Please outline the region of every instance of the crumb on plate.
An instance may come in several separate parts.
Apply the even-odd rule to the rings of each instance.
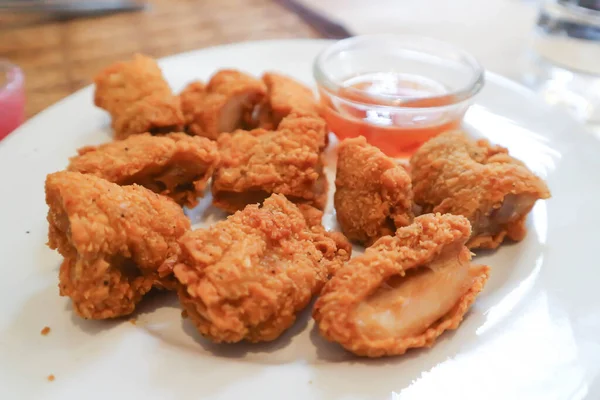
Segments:
[[[40,331],[41,335],[46,336],[50,333],[51,330],[50,327],[46,326]]]

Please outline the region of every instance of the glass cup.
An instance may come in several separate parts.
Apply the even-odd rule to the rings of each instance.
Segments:
[[[580,120],[600,128],[600,0],[541,0],[536,28],[533,33],[528,70],[524,77],[525,83],[541,94],[548,103],[566,107]]]
[[[0,140],[14,130],[24,121],[25,117],[24,77],[20,68],[6,60],[0,59]]]
[[[406,35],[367,35],[342,40],[325,49],[315,60],[313,72],[317,83],[324,116],[331,131],[341,139],[361,135],[388,155],[400,158],[408,157],[426,141],[439,133],[459,127],[465,113],[484,83],[484,70],[473,56],[449,44],[431,39]]]

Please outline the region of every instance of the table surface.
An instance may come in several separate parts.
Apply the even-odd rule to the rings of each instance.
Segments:
[[[320,35],[292,13],[271,0],[150,0],[148,9],[141,12],[116,14],[101,17],[60,20],[34,16],[0,14],[0,58],[6,58],[21,66],[25,74],[25,87],[27,99],[26,115],[30,117],[66,96],[91,83],[93,76],[104,67],[114,62],[126,59],[137,52],[158,58],[178,53],[216,45],[242,41],[283,38],[316,38]]]

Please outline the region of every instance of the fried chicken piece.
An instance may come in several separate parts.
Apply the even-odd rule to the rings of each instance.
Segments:
[[[331,263],[341,263],[349,258],[350,252],[337,248],[334,241],[310,229],[303,215],[297,207],[282,195],[273,195],[265,201],[263,206],[251,205],[207,229],[202,229],[187,233],[179,241],[182,251],[180,262],[174,268],[175,275],[181,284],[178,291],[180,300],[187,314],[202,335],[215,342],[238,342],[244,340],[255,342],[274,340],[293,324],[297,313],[307,306],[312,296],[318,292],[326,281]]]
[[[137,53],[131,61],[115,63],[102,71],[94,78],[95,87],[94,101],[96,106],[100,107],[109,112],[112,118],[112,125],[117,139],[124,139],[130,135],[148,132],[157,134],[182,131],[184,121],[179,98],[174,96],[159,67],[155,60]]]
[[[215,140],[222,132],[232,132],[237,129],[246,128],[244,123],[253,112],[254,107],[262,100],[266,92],[266,87],[263,82],[251,76],[235,70],[221,70],[214,75],[206,86],[200,82],[194,82],[187,86],[180,95],[188,132],[192,134],[206,137]]]
[[[315,207],[305,204],[296,205],[304,217],[308,226],[315,235],[313,241],[317,247],[331,262],[329,265],[329,277],[333,276],[341,266],[342,268],[344,262],[348,260],[352,252],[352,246],[343,233],[334,231],[326,231],[322,224],[323,212]],[[340,257],[336,255],[343,251],[349,257]],[[331,247],[331,239],[336,245]]]
[[[312,90],[299,82],[289,77],[272,72],[264,73],[262,78],[267,88],[267,95],[264,101],[259,105],[254,117],[253,126],[271,130],[276,129],[284,118],[292,113],[315,116],[319,116],[319,107]]]
[[[398,165],[395,161],[384,154],[377,148],[368,144],[363,136],[357,138],[344,140],[339,146],[336,179],[336,189],[334,200],[337,218],[342,230],[349,239],[364,244],[369,245],[382,236],[393,234],[396,229],[411,223],[413,217],[412,208],[412,188],[410,178],[403,167]]]
[[[492,145],[486,140],[472,141],[462,131],[451,131],[432,139],[426,143],[413,155],[411,162],[414,198],[415,203],[422,208],[423,213],[435,212],[462,215],[468,218],[472,226],[472,236],[466,246],[470,248],[497,248],[506,238],[516,241],[522,240],[526,234],[525,219],[537,200],[550,198],[550,193],[544,181],[535,175],[520,161],[510,156],[505,148]]]
[[[292,114],[282,121],[277,131],[267,131],[263,129],[248,131],[237,131],[231,134],[224,134],[219,137],[218,143],[221,156],[221,162],[213,177],[212,191],[214,205],[228,212],[234,212],[243,208],[247,205],[261,202],[273,193],[284,194],[290,200],[296,203],[308,203],[320,209],[324,208],[327,197],[327,182],[323,169],[321,150],[325,145],[326,127],[325,121],[317,117],[303,117]]]
[[[462,216],[429,214],[415,218],[414,223],[397,230],[395,236],[386,236],[379,239],[360,256],[354,258],[341,268],[325,286],[314,307],[313,316],[318,324],[319,332],[327,339],[341,344],[344,348],[360,356],[377,357],[403,354],[408,348],[431,347],[444,330],[457,329],[463,318],[488,279],[489,267],[470,265],[471,252],[464,246],[471,233],[468,220]]]
[[[149,134],[135,135],[123,140],[96,146],[88,146],[78,150],[79,155],[70,159],[68,170],[95,175],[114,183],[121,185],[139,184],[157,193],[168,196],[181,205],[193,206],[197,204],[197,198],[201,196],[220,159],[216,143],[201,137],[191,137],[183,133],[172,133],[164,136],[153,136]]]
[[[137,185],[122,187],[92,175],[86,175],[75,172],[64,171],[48,175],[46,182],[46,201],[49,206],[48,219],[49,224],[48,245],[51,249],[57,249],[65,259],[60,268],[59,281],[60,294],[71,298],[76,312],[83,318],[102,319],[117,317],[130,314],[141,299],[153,286],[174,288],[175,281],[171,271],[180,250],[176,240],[190,228],[190,223],[179,206],[169,199]]]

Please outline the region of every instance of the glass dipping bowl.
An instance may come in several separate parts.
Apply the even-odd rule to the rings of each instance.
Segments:
[[[315,60],[313,71],[318,87],[322,109],[330,130],[341,139],[362,136],[389,156],[401,158],[408,157],[429,139],[444,131],[459,127],[465,113],[484,83],[484,70],[473,56],[449,44],[428,38],[406,35],[367,35],[341,40],[322,51]]]
[[[0,140],[1,140],[20,125],[21,125],[25,118],[24,76],[20,68],[13,64],[0,58]]]

